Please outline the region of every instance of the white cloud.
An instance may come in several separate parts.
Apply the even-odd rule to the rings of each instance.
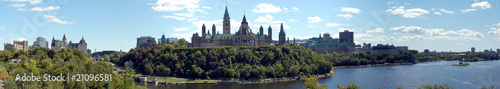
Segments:
[[[354,38],[358,40],[363,42],[366,41],[376,42],[379,41],[386,41],[387,38],[388,40],[388,37],[384,36],[374,36],[370,34],[354,34]]]
[[[286,19],[290,22],[299,22],[297,20],[293,19]]]
[[[411,26],[405,27],[407,26],[402,26],[400,27],[392,27],[390,30],[395,33],[394,34],[398,35],[403,34],[407,34],[416,35],[427,36],[429,37],[424,37],[425,39],[438,40],[466,40],[479,41],[481,40],[479,39],[484,37],[483,33],[482,33],[467,29],[464,29],[456,31],[446,31],[443,29],[427,29],[417,26]]]
[[[357,8],[347,7],[341,7],[341,11],[343,12],[352,13],[354,13],[358,14],[362,11],[358,9]]]
[[[484,9],[491,8],[491,4],[486,1],[481,1],[483,2],[478,2],[471,4],[471,7],[475,8],[479,8]]]
[[[1,27],[0,28],[1,29],[5,29],[5,27],[3,26]]]
[[[497,36],[500,37],[500,28],[491,28],[492,31],[488,31],[488,34],[493,36]]]
[[[191,13],[173,13],[173,15],[181,16],[186,17],[193,17],[195,15]]]
[[[257,4],[256,9],[255,7],[252,11],[255,13],[277,13],[282,11],[280,7],[275,6],[271,4],[263,3],[262,3],[258,5]]]
[[[436,11],[435,13],[434,11],[434,14],[441,15],[441,13]]]
[[[28,39],[25,38],[15,38],[11,40],[18,41],[24,41]]]
[[[463,45],[465,43],[461,42],[463,43],[457,43],[454,45]]]
[[[456,12],[452,11],[449,11],[444,9],[440,9],[440,11],[450,14],[454,14]]]
[[[59,19],[55,16],[49,15],[44,15],[44,18],[49,19],[47,22],[49,23],[53,23],[68,24],[74,24],[74,22],[63,21]]]
[[[292,7],[293,11],[297,11],[300,10],[296,7]]]
[[[185,20],[185,18],[184,17],[174,16],[170,16],[162,15],[163,18],[167,19],[172,18],[178,20]]]
[[[423,40],[425,37],[421,35],[403,35],[405,36],[401,36],[398,40],[397,38],[396,41],[400,41],[415,40]]]
[[[391,13],[392,14],[399,14],[403,16],[401,17],[410,18],[414,18],[419,17],[425,14],[430,13],[428,12],[430,11],[419,8],[409,9],[405,9],[404,6],[401,6],[397,7],[393,7],[390,9],[386,10],[386,11]]]
[[[377,28],[375,29],[366,31],[366,33],[373,34],[384,34],[384,29],[382,28]]]
[[[343,17],[347,19],[354,17],[350,14],[337,14],[338,17]]]
[[[191,33],[184,33],[180,34],[172,34],[172,36],[178,38],[178,39],[183,38],[187,41],[190,42],[191,42],[191,37],[194,35]]]
[[[271,22],[273,20],[273,16],[272,16],[268,14],[264,16],[260,16],[255,20],[253,21],[260,22]]]
[[[187,28],[174,28],[176,27],[172,28],[175,30],[173,31],[185,31],[189,29]]]
[[[49,6],[44,8],[42,7],[37,7],[31,8],[31,11],[50,11],[60,9],[60,7],[58,6],[54,7],[56,6]]]
[[[31,4],[37,4],[42,2],[42,0],[0,0],[2,1],[6,1],[19,2],[29,2]]]
[[[459,10],[462,11],[464,13],[466,13],[472,11],[476,11],[476,9],[467,9],[463,10]]]
[[[3,40],[5,38],[0,38],[0,40]]]
[[[332,23],[328,22],[326,25],[328,26],[326,27],[331,27],[344,26],[350,26],[348,24],[336,23]]]
[[[11,4],[7,6],[14,7],[24,7],[26,5],[24,4]]]
[[[206,6],[201,7],[204,9],[211,9],[213,8]]]
[[[316,16],[312,17],[308,17],[308,21],[309,19],[308,23],[317,23],[322,21],[322,19],[320,17]]]
[[[425,33],[425,29],[421,27],[417,26],[413,26],[405,27],[407,26],[403,26],[399,27],[394,27],[390,28],[390,31],[394,32],[396,34],[406,33],[407,34],[421,34]]]
[[[159,0],[153,5],[156,5],[152,7],[153,10],[158,11],[177,11],[185,9],[193,8],[197,8],[199,7],[199,3],[198,1],[200,0]]]

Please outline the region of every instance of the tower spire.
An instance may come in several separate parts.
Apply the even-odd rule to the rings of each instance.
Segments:
[[[246,22],[246,17],[245,14],[242,21],[242,25],[243,23],[248,24],[247,20]]]

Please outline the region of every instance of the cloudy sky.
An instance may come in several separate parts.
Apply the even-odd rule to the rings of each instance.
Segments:
[[[231,20],[231,33],[236,32],[241,22],[244,13],[254,33],[258,33],[258,27],[262,26],[266,27],[271,26],[274,32],[273,39],[278,39],[279,24],[284,22],[285,34],[291,38],[303,39],[317,36],[321,33],[329,33],[336,38],[339,31],[347,30],[354,31],[356,44],[368,43],[377,44],[384,44],[405,45],[420,51],[427,49],[439,51],[467,51],[474,47],[479,50],[500,48],[500,11],[498,7],[500,1],[490,0],[391,0],[384,1],[380,0],[249,0],[152,0],[0,0],[0,43],[10,43],[14,40],[28,40],[30,45],[40,36],[46,38],[49,42],[53,37],[61,40],[64,33],[69,40],[78,42],[83,36],[88,43],[91,50],[127,50],[136,46],[136,37],[145,36],[161,37],[163,32],[168,37],[185,38],[189,41],[193,33],[200,33],[201,26],[204,22],[207,26],[217,25],[217,31],[222,32],[222,20],[224,13],[224,6],[228,7]]]

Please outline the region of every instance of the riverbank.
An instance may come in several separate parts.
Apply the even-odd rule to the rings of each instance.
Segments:
[[[402,65],[408,65],[417,64],[415,63],[387,63],[383,64],[372,64],[364,65],[350,66],[334,66],[333,71],[334,69],[349,68],[358,68],[367,67],[382,66],[387,66]]]
[[[296,81],[305,80],[305,78],[294,77],[290,78],[277,78],[257,79],[243,80],[227,79],[223,79],[225,80],[219,79],[201,79],[185,78],[169,77],[149,76],[138,76],[140,77],[136,77],[136,79],[147,78],[147,80],[145,81],[137,81],[140,83],[151,83],[156,84],[152,82],[150,82],[154,79],[156,79],[157,83],[162,84],[251,84],[266,83],[283,82]],[[330,73],[314,75],[313,76],[307,78],[327,78],[332,76],[336,74],[335,72],[331,71]]]

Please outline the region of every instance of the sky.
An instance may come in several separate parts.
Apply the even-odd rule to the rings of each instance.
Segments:
[[[44,37],[50,42],[52,38],[61,40],[64,34],[69,41],[78,42],[83,37],[92,51],[113,50],[122,50],[126,51],[136,46],[136,38],[143,36],[152,36],[158,39],[163,34],[169,38],[184,38],[190,42],[193,33],[200,33],[202,24],[207,24],[208,31],[214,23],[218,32],[222,33],[222,22],[225,6],[227,6],[231,20],[231,33],[235,33],[238,29],[244,14],[253,32],[257,33],[260,26],[266,27],[263,33],[267,34],[267,27],[271,26],[273,30],[273,39],[278,40],[279,24],[283,23],[287,38],[305,39],[318,36],[324,33],[330,33],[334,38],[338,38],[338,32],[346,30],[354,32],[354,40],[356,44],[371,43],[372,45],[379,44],[392,44],[398,46],[407,46],[411,49],[422,51],[426,49],[439,51],[470,51],[470,47],[474,47],[479,51],[492,48],[494,50],[500,48],[500,7],[500,1],[494,0],[226,0],[91,0],[0,0],[0,43],[11,43],[15,40],[27,40],[31,46],[37,37]]]

